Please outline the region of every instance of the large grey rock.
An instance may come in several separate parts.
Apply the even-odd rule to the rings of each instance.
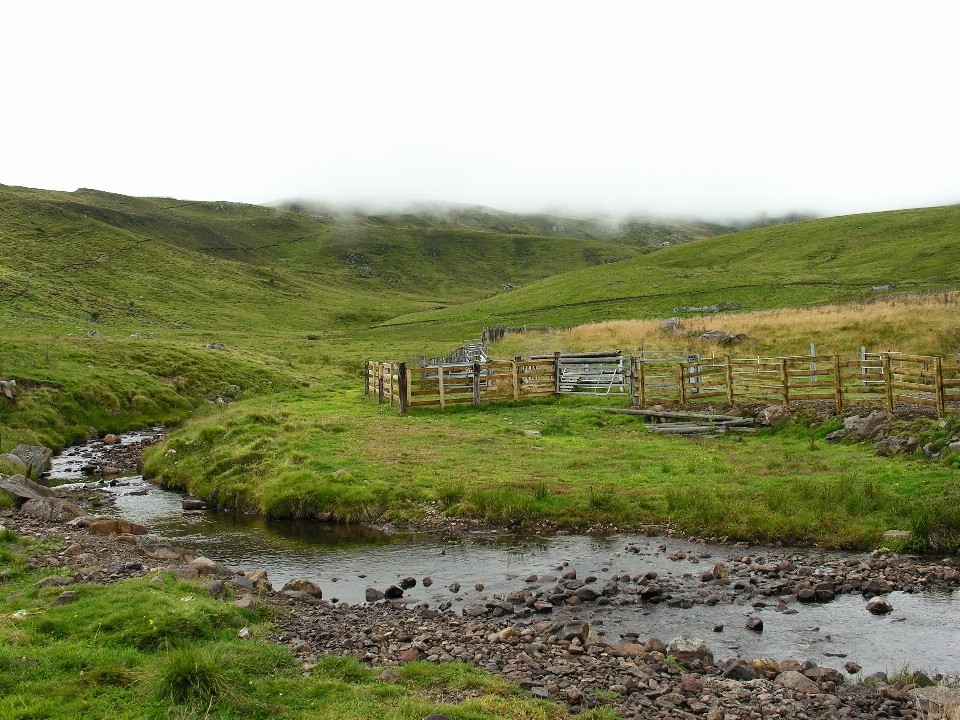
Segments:
[[[384,593],[376,588],[368,587],[365,591],[365,598],[367,602],[376,602],[380,600],[384,599]]]
[[[820,693],[820,688],[816,683],[800,672],[791,670],[780,673],[774,681],[774,684],[795,691],[807,693]]]
[[[878,410],[871,413],[858,428],[856,432],[862,437],[872,437],[879,430],[890,422],[894,418],[888,411]]]
[[[0,461],[4,461],[11,465],[18,470],[25,472],[27,471],[27,464],[20,458],[10,453],[6,453],[4,454],[0,454]]]
[[[17,399],[18,393],[15,380],[5,380],[0,380],[0,394],[10,400],[14,401]]]
[[[45,447],[26,445],[22,444],[15,447],[10,454],[20,458],[26,464],[29,476],[38,477],[44,472],[50,469],[50,463],[53,451]]]
[[[88,532],[99,535],[108,536],[121,534],[140,535],[146,535],[148,532],[146,527],[140,524],[121,518],[98,519],[87,526]]]
[[[149,558],[186,564],[194,560],[198,557],[195,553],[191,553],[181,548],[159,540],[148,535],[138,536],[138,544],[143,552]]]
[[[322,589],[314,583],[306,579],[298,578],[287,582],[283,587],[281,591],[299,591],[317,598],[322,599]]]
[[[869,600],[866,606],[866,609],[873,614],[879,615],[891,612],[893,609],[892,605],[882,596],[878,595]]]
[[[960,707],[960,690],[944,686],[933,686],[929,687],[915,688],[909,691],[909,696],[913,698],[921,717],[931,720],[940,720],[949,717],[957,717],[956,713]]]
[[[758,417],[764,425],[772,425],[791,419],[791,414],[789,409],[780,405],[772,405],[763,409]]]
[[[202,556],[195,559],[189,563],[189,567],[196,570],[200,576],[208,576],[228,578],[233,577],[236,573],[223,565]]]
[[[63,499],[52,497],[42,497],[28,500],[21,508],[20,512],[30,517],[47,522],[67,522],[81,515],[82,511],[79,507]]]
[[[712,651],[704,640],[696,637],[684,634],[672,640],[667,647],[667,654],[674,656],[681,663],[694,659],[699,659],[705,666],[714,665],[714,660]]]
[[[578,620],[572,620],[561,624],[559,623],[551,628],[550,634],[555,636],[558,640],[571,642],[575,639],[579,640],[581,644],[585,643],[590,631],[590,627],[587,622]]]
[[[12,475],[0,481],[0,489],[11,495],[20,502],[32,499],[37,499],[53,497],[53,492],[48,488],[38,484],[21,475]]]
[[[661,329],[665,331],[675,331],[683,328],[683,325],[678,317],[672,317],[662,322]]]

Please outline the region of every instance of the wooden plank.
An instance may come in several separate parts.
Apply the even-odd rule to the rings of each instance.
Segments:
[[[780,359],[780,366],[781,392],[782,402],[784,407],[789,407],[789,380],[788,376],[787,363],[786,359]]]
[[[827,393],[796,393],[791,390],[791,401],[808,400],[834,400],[835,396],[833,392]]]
[[[935,393],[936,389],[935,385],[929,385],[923,384],[894,381],[890,383],[892,387],[901,390],[908,390],[918,392],[931,393]]]
[[[947,387],[960,387],[960,378],[948,379],[946,378],[942,380],[942,386],[946,388]]]
[[[688,395],[688,401],[694,401],[717,397],[726,397],[727,393],[725,389],[709,392],[702,392]]]
[[[678,384],[679,400],[681,404],[686,404],[685,372],[684,366],[682,363],[678,365]]]
[[[934,380],[936,379],[936,370],[922,370],[914,368],[893,368],[892,371],[894,376],[898,375],[906,378]]]
[[[883,353],[883,357],[885,357],[892,361],[933,364],[935,361],[935,356],[908,355],[902,354],[891,354]]]
[[[937,408],[937,403],[936,399],[914,397],[914,396],[895,394],[895,400],[903,403],[916,404]]]

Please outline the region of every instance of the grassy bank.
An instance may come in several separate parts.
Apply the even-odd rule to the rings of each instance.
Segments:
[[[825,444],[822,436],[842,425],[835,419],[811,429],[809,417],[754,436],[707,441],[649,435],[638,419],[594,411],[595,399],[567,398],[520,405],[502,404],[483,409],[461,408],[443,413],[425,410],[398,417],[395,409],[362,397],[356,382],[344,382],[341,387],[304,390],[252,401],[196,419],[147,455],[146,472],[164,485],[209,497],[220,506],[254,510],[279,517],[310,517],[325,511],[344,521],[418,521],[433,512],[482,519],[501,524],[548,522],[567,527],[609,523],[627,527],[663,522],[697,535],[751,540],[816,543],[831,547],[871,547],[887,529],[915,530],[920,545],[936,532],[951,545],[960,535],[960,519],[950,514],[956,469],[911,458],[876,458],[869,447]]]
[[[42,573],[27,570],[28,558],[43,545],[0,530],[0,594],[7,599],[0,601],[0,717],[11,719],[101,717],[128,718],[371,718],[409,720],[433,713],[447,713],[463,720],[490,718],[534,720],[562,720],[568,714],[550,703],[529,700],[529,695],[501,679],[459,663],[438,666],[417,662],[399,668],[400,679],[387,685],[374,679],[379,670],[366,667],[352,658],[323,658],[307,674],[286,648],[267,642],[272,610],[247,611],[209,597],[205,590],[167,575],[158,581],[141,578],[108,585],[73,585],[77,601],[60,607],[52,604],[63,588],[37,588],[34,583]],[[429,699],[464,691],[469,698],[455,706]],[[580,716],[598,720],[613,718],[609,713],[593,711]],[[253,631],[250,639],[237,639],[242,626]]]

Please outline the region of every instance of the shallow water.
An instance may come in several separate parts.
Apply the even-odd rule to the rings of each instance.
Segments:
[[[125,485],[109,489],[118,495],[116,505],[97,511],[103,514],[119,515],[148,526],[152,534],[232,567],[247,570],[265,568],[275,588],[298,576],[320,583],[326,599],[352,603],[363,602],[365,587],[383,589],[410,575],[419,581],[405,596],[434,605],[447,599],[459,605],[494,593],[503,594],[523,586],[527,575],[554,573],[567,562],[581,577],[656,571],[662,577],[680,578],[687,573],[691,582],[716,562],[748,551],[725,546],[708,546],[667,538],[626,535],[599,537],[578,535],[485,537],[477,535],[446,542],[441,537],[386,532],[376,528],[296,521],[278,521],[237,513],[183,511],[180,495],[162,490],[136,475],[118,480]],[[601,607],[577,613],[605,633],[604,639],[611,643],[628,633],[668,640],[685,632],[708,641],[717,659],[762,657],[804,659],[840,669],[847,660],[857,661],[866,672],[899,670],[903,665],[946,673],[960,673],[960,597],[955,593],[932,592],[916,595],[893,593],[887,597],[895,609],[887,616],[870,615],[861,596],[844,595],[825,605],[793,605],[800,612],[788,616],[770,607],[755,609],[748,601],[680,609],[661,605]],[[76,482],[82,451],[72,448],[56,459],[50,484]],[[666,556],[680,548],[703,558],[701,563],[668,560]],[[744,629],[745,618],[756,613],[764,620],[764,631],[760,634]],[[792,550],[811,559],[864,555]],[[622,552],[629,543],[638,546],[640,554]],[[457,594],[447,588],[455,581],[462,586]],[[427,575],[435,581],[431,588],[421,585]],[[762,556],[765,549],[753,547],[749,552]],[[713,633],[715,625],[724,625],[723,632]],[[485,586],[482,592],[473,587],[479,582]]]

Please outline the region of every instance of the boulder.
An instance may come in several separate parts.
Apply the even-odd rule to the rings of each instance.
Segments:
[[[701,334],[698,338],[701,342],[715,342],[722,345],[728,345],[734,343],[734,337],[721,330],[711,330]]]
[[[246,595],[235,601],[232,604],[239,609],[252,611],[256,609],[256,602],[253,597]]]
[[[714,567],[711,574],[716,579],[725,579],[729,578],[729,571],[726,565],[722,562],[717,562]]]
[[[228,596],[225,584],[219,580],[213,580],[208,582],[203,586],[210,595],[212,597],[219,600],[226,600]]]
[[[887,594],[893,591],[893,586],[887,581],[880,578],[873,578],[867,582],[861,587],[861,591],[864,596],[868,597],[875,595]]]
[[[854,675],[860,672],[862,668],[859,664],[853,661],[849,661],[844,664],[845,671],[849,674]]]
[[[893,609],[892,605],[883,597],[878,595],[870,599],[866,605],[866,609],[873,614],[878,615],[886,614],[892,611]]]
[[[655,637],[650,637],[644,645],[645,651],[649,653],[658,652],[664,655],[668,654],[667,647],[662,642],[662,641]]]
[[[914,699],[917,708],[920,712],[920,717],[928,719],[957,717],[957,710],[960,706],[960,689],[943,686],[933,686],[929,687],[920,687],[909,690],[909,696]]]
[[[506,642],[511,639],[517,638],[519,634],[516,628],[509,626],[496,633],[493,633],[487,636],[487,641],[491,643],[501,643]]]
[[[661,327],[662,331],[676,331],[683,328],[683,325],[678,317],[672,317],[662,322]]]
[[[550,629],[549,634],[557,638],[558,640],[571,642],[575,639],[579,640],[581,644],[585,643],[590,631],[589,622],[577,620],[572,620],[562,623],[558,623]]]
[[[745,628],[752,631],[757,632],[762,632],[764,625],[762,619],[756,616],[754,616],[749,618],[745,624]]]
[[[582,601],[592,601],[601,596],[601,594],[589,586],[585,586],[578,589],[573,594]]]
[[[813,667],[805,670],[803,673],[806,677],[818,683],[829,682],[836,684],[841,684],[844,680],[843,676],[839,671],[832,668],[820,667]]]
[[[21,508],[21,513],[32,518],[48,522],[67,522],[81,515],[82,511],[79,507],[68,501],[53,497],[42,497],[28,500]]]
[[[365,591],[365,598],[367,602],[376,602],[384,598],[384,593],[377,589],[372,587],[368,587]]]
[[[288,581],[283,587],[281,592],[293,591],[302,592],[318,599],[322,598],[322,589],[314,583],[305,579],[299,578]]]
[[[11,465],[18,470],[25,472],[27,471],[27,464],[20,458],[10,453],[6,453],[4,454],[0,454],[0,461],[4,461]]]
[[[268,574],[266,570],[261,568],[245,573],[245,578],[253,583],[255,589],[261,592],[272,592],[273,588],[268,578]]]
[[[56,575],[51,575],[36,582],[34,585],[39,588],[68,586],[74,583],[73,578]]]
[[[52,450],[45,447],[21,444],[15,447],[10,453],[23,461],[27,467],[28,475],[34,477],[38,477],[44,472],[50,469],[51,464]]]
[[[462,610],[462,614],[466,617],[479,617],[487,615],[489,611],[484,605],[474,604],[466,604]]]
[[[404,591],[399,586],[393,585],[388,587],[384,593],[384,596],[388,599],[398,599],[403,597]]]
[[[179,563],[188,563],[197,558],[196,554],[188,552],[183,549],[158,540],[147,535],[140,535],[138,538],[138,545],[147,557],[153,559]]]
[[[404,590],[406,590],[416,586],[417,582],[415,578],[411,577],[406,577],[400,581],[399,586]]]
[[[119,444],[120,440],[119,436],[111,433],[107,433],[103,438],[102,442],[107,445],[112,445]]]
[[[771,679],[775,677],[779,672],[779,664],[776,660],[769,658],[754,658],[749,661],[751,665],[757,672],[759,676]]]
[[[63,591],[50,605],[55,607],[70,604],[77,601],[77,595],[75,591]]]
[[[200,576],[210,576],[228,578],[233,577],[236,573],[221,564],[202,556],[195,559],[189,563],[189,567],[197,571]]]
[[[682,664],[688,660],[697,659],[705,666],[709,666],[714,664],[713,654],[711,650],[704,640],[696,637],[685,634],[673,639],[667,647],[667,654],[673,656]]]
[[[744,681],[757,679],[760,677],[756,669],[750,664],[743,660],[738,659],[730,663],[728,667],[723,671],[722,676],[729,679]]]
[[[148,531],[146,527],[137,523],[132,522],[122,518],[110,518],[108,519],[98,519],[87,526],[87,530],[93,534],[106,536],[119,534],[146,535]]]
[[[829,433],[825,436],[825,440],[829,442],[838,442],[844,438],[855,433],[855,430],[848,428],[843,428]]]
[[[856,433],[863,438],[868,438],[874,436],[880,429],[884,427],[893,420],[893,417],[889,412],[882,410],[878,410],[871,413],[856,430]]]
[[[20,503],[32,499],[36,499],[53,497],[54,493],[48,488],[30,480],[23,475],[12,475],[0,481],[0,489],[11,495]]]
[[[0,395],[2,395],[8,399],[15,401],[18,395],[18,393],[15,380],[0,380]]]
[[[821,691],[818,685],[800,672],[793,670],[787,670],[779,674],[774,681],[774,684],[797,692],[802,692],[810,694],[816,694]]]
[[[765,425],[772,425],[791,419],[791,414],[789,409],[780,405],[772,405],[763,409],[757,418]]]
[[[182,499],[181,504],[183,510],[204,510],[206,507],[206,503],[202,498],[190,495],[188,495]]]

